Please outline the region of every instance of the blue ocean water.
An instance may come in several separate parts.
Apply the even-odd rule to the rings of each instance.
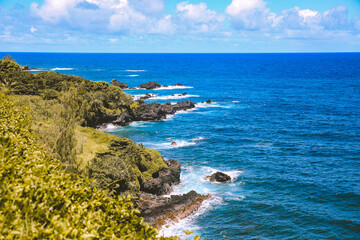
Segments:
[[[181,184],[175,188],[175,193],[184,193],[193,189],[204,194],[215,194],[212,198],[204,203],[197,213],[163,230],[162,234],[168,236],[173,234],[184,235],[183,229],[191,230],[207,239],[360,239],[360,53],[272,54],[67,54],[39,53],[10,53],[18,63],[38,68],[51,68],[66,74],[75,74],[92,80],[110,82],[113,78],[128,83],[131,88],[148,81],[156,81],[164,85],[180,83],[189,88],[146,91],[142,90],[126,90],[128,94],[137,95],[148,92],[156,95],[148,101],[173,102],[184,100],[171,95],[187,92],[189,100],[199,103],[211,98],[214,104],[198,104],[195,110],[176,114],[165,121],[134,123],[126,127],[110,126],[105,130],[117,136],[129,138],[148,147],[158,149],[164,157],[178,159],[182,165]],[[218,170],[226,172],[235,180],[226,184],[216,184],[205,181],[204,177]],[[173,141],[177,142],[178,146],[170,146]]]

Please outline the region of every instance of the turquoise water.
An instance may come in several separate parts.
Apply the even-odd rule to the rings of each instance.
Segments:
[[[182,234],[183,229],[191,230],[207,239],[289,239],[360,239],[360,53],[316,54],[56,54],[12,53],[13,57],[21,64],[39,68],[52,68],[64,73],[82,76],[92,80],[110,82],[113,78],[128,83],[131,88],[147,81],[156,81],[164,85],[181,83],[188,88],[180,89],[144,91],[140,90],[127,90],[128,94],[139,95],[147,92],[155,94],[154,98],[147,101],[170,102],[182,101],[171,95],[187,92],[189,100],[199,103],[210,98],[214,103],[209,105],[199,104],[195,110],[176,114],[165,121],[134,123],[126,127],[110,126],[105,130],[119,137],[126,137],[160,151],[165,158],[174,158],[182,163],[181,184],[175,188],[175,193],[184,193],[193,189],[204,194],[210,193],[215,195],[205,203],[196,214],[162,231],[163,235]],[[208,183],[202,178],[218,170],[229,173],[235,179],[229,184]],[[178,142],[177,146],[170,146],[173,141]]]

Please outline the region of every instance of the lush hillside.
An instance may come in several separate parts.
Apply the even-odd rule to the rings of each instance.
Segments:
[[[126,109],[136,108],[136,104],[132,102],[131,96],[124,93],[121,88],[102,82],[94,82],[75,76],[70,76],[53,72],[45,72],[33,74],[24,70],[10,58],[0,59],[0,73],[2,84],[2,92],[8,94],[10,99],[19,106],[28,106],[32,120],[32,128],[39,144],[48,155],[61,161],[68,171],[82,174],[97,180],[94,184],[99,187],[114,190],[118,194],[134,193],[140,190],[140,183],[151,178],[153,174],[167,167],[161,156],[157,151],[145,148],[128,139],[121,139],[86,126],[92,126],[99,122],[106,120],[101,118]]]
[[[25,239],[67,239],[71,238],[82,239],[114,239],[118,238],[125,239],[156,239],[157,230],[144,223],[142,219],[136,216],[136,210],[132,209],[132,204],[129,197],[110,196],[104,191],[90,186],[90,180],[65,171],[60,162],[50,157],[37,145],[35,136],[30,127],[31,122],[30,115],[21,108],[16,106],[1,93],[0,98],[0,205],[0,235],[8,239],[18,238]]]
[[[120,87],[110,85],[105,82],[95,82],[76,76],[57,73],[52,71],[46,72],[32,73],[28,71],[24,71],[17,63],[13,61],[11,57],[7,57],[0,61],[0,82],[2,91],[8,94],[38,96],[45,100],[62,101],[67,97],[68,103],[72,106],[64,106],[72,109],[82,126],[95,126],[103,121],[110,114],[118,114],[127,109],[136,108],[136,104],[132,102],[132,97],[124,93]],[[67,92],[71,92],[71,96],[66,97]]]
[[[125,110],[129,112],[136,111],[137,107],[130,96],[124,93],[121,88],[102,82],[94,82],[81,78],[53,72],[46,72],[34,74],[23,70],[10,56],[0,61],[0,239],[64,239],[159,239],[157,230],[143,221],[139,216],[133,205],[134,195],[143,187],[143,183],[150,180],[161,171],[168,171],[168,167],[159,152],[144,147],[128,139],[116,137],[92,128],[100,123],[107,122],[108,118]]]

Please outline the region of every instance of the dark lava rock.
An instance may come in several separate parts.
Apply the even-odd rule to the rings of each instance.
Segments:
[[[146,94],[145,95],[145,96],[138,98],[141,100],[145,100],[150,98],[154,96],[153,95],[148,93]]]
[[[141,88],[149,90],[161,87],[161,85],[160,84],[156,82],[151,81],[140,85],[140,89]]]
[[[125,83],[118,81],[115,79],[114,79],[111,81],[111,85],[117,86],[123,89],[127,89],[128,87],[129,86]]]
[[[107,123],[112,123],[117,125],[124,126],[129,124],[134,121],[158,121],[166,119],[167,115],[171,115],[178,111],[184,110],[188,110],[195,107],[195,103],[188,100],[181,102],[179,102],[173,105],[169,102],[161,104],[155,102],[153,103],[146,103],[141,99],[136,101],[140,106],[134,111],[127,109],[119,115],[111,115],[104,113],[106,112],[101,112],[101,114],[97,114],[97,116],[94,122],[91,126],[101,126]]]
[[[205,178],[210,180],[208,181],[215,182],[213,181],[220,182],[227,182],[231,180],[231,177],[224,173],[220,172],[217,172],[213,174],[210,176],[208,176]]]
[[[187,95],[187,93],[182,93],[184,94],[180,94],[183,96]]]
[[[174,85],[172,86],[183,86],[183,84],[178,83]]]
[[[195,103],[188,100],[185,101],[176,103],[177,104],[173,105],[169,102],[161,104],[154,102],[156,103],[146,103],[142,101],[138,101],[139,105],[139,107],[136,111],[135,115],[134,116],[134,121],[154,121],[167,119],[166,118],[167,115],[173,114],[177,111],[184,110],[188,110],[195,107]]]
[[[112,123],[117,125],[124,126],[132,122],[134,117],[132,116],[134,115],[129,114],[129,111],[125,111],[117,117]]]
[[[188,100],[185,101],[176,103],[173,107],[175,111],[186,110],[190,109],[195,108],[195,103]]]
[[[170,102],[164,103],[165,104],[153,103],[146,103],[142,101],[137,101],[139,102],[139,106],[137,110],[136,111],[134,118],[135,121],[153,121],[166,119],[166,115],[175,113],[172,106]]]
[[[169,159],[166,163],[168,165],[168,169],[163,169],[153,174],[152,179],[140,183],[141,187],[140,190],[144,192],[153,194],[157,195],[161,195],[168,194],[172,192],[172,186],[180,183],[180,178],[181,166],[180,162],[177,161],[173,159]]]
[[[165,224],[169,221],[175,222],[188,216],[194,212],[198,210],[204,200],[209,199],[212,195],[201,195],[194,191],[191,191],[182,195],[171,195],[170,198],[166,197],[158,196],[151,194],[141,192],[137,195],[139,196],[138,208],[140,211],[140,216],[144,218],[146,222],[150,224],[159,229]]]
[[[204,103],[205,103],[209,104],[213,102],[209,99],[209,100],[201,102]]]

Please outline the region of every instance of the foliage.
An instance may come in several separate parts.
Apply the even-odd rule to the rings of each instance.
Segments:
[[[153,174],[167,167],[160,154],[160,153],[155,150],[142,147],[128,139],[122,138],[118,138],[111,141],[109,149],[103,152],[97,153],[95,157],[89,163],[87,167],[87,171],[90,177],[96,179],[96,183],[98,187],[105,188],[115,191],[118,194],[123,194],[127,192],[136,192],[140,190],[140,182],[151,178]]]
[[[13,105],[4,95],[0,95],[0,224],[0,238],[11,239],[15,238],[40,239],[156,239],[157,230],[143,222],[142,218],[136,216],[137,211],[131,208],[132,204],[129,197],[108,196],[104,191],[89,186],[90,181],[77,175],[63,171],[61,165],[55,160],[48,157],[36,144],[35,138],[29,127],[30,123],[30,116],[21,109]]]
[[[124,93],[120,87],[110,85],[105,82],[95,82],[76,76],[57,73],[52,71],[46,72],[41,72],[33,74],[28,71],[22,70],[20,66],[9,57],[0,60],[0,87],[2,92],[7,93],[11,93],[21,95],[41,95],[45,100],[56,99],[60,99],[63,94],[71,89],[76,89],[76,92],[72,91],[77,102],[78,109],[74,109],[83,126],[95,126],[100,123],[99,121],[105,114],[119,114],[130,107],[133,102],[131,96]]]
[[[0,61],[0,239],[86,239],[168,239],[163,237],[156,237],[157,230],[143,222],[132,207],[131,196],[125,196],[124,192],[137,192],[141,181],[151,178],[154,173],[167,167],[159,152],[139,146],[127,139],[119,139],[109,134],[78,126],[95,126],[98,119],[107,114],[119,114],[125,109],[134,111],[138,107],[137,103],[133,103],[130,95],[126,95],[119,87],[111,86],[104,82],[94,82],[75,76],[70,76],[52,72],[48,72],[33,74],[24,70],[9,56]],[[88,179],[64,170],[64,163],[66,168],[79,172],[85,168],[91,176],[96,178],[97,182],[93,183]],[[123,197],[111,194],[91,185],[121,192]],[[26,111],[20,105],[28,106]],[[19,104],[14,105],[8,98]],[[12,95],[6,97],[3,93]]]
[[[78,126],[75,131],[77,141],[76,154],[77,159],[77,163],[79,167],[79,170],[84,170],[91,160],[95,157],[97,153],[103,153],[109,151],[110,143],[118,138],[113,135],[100,131],[94,129],[89,127],[82,127]]]

